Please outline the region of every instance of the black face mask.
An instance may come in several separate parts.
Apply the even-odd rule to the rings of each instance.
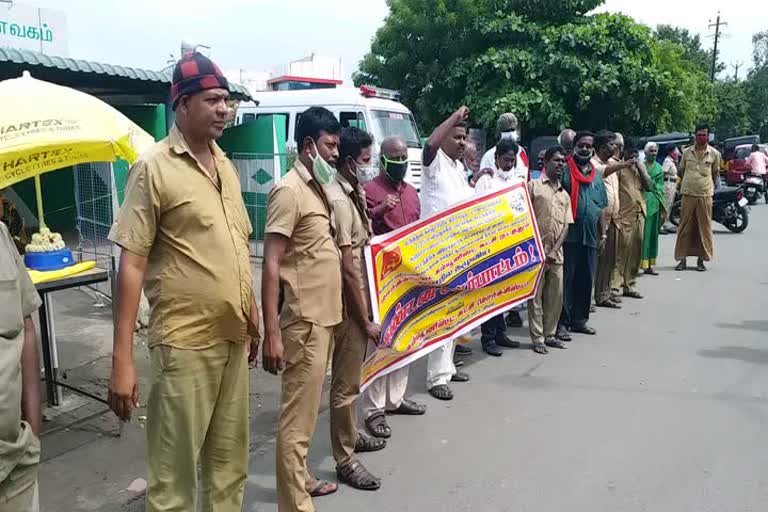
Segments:
[[[403,181],[406,173],[408,165],[407,161],[401,162],[395,162],[387,159],[383,159],[382,163],[385,172],[388,177],[395,182],[399,183]]]
[[[575,152],[573,156],[576,163],[582,166],[588,164],[592,157],[592,151],[586,151],[584,152]]]

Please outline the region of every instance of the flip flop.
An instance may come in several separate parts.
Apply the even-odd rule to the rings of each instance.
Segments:
[[[533,344],[532,348],[534,352],[544,355],[550,353],[544,343],[534,343]]]
[[[329,481],[321,480],[316,480],[316,484],[308,490],[309,495],[314,498],[315,497],[321,497],[329,495],[334,493],[338,490],[338,486],[334,483]]]
[[[598,307],[614,309],[619,309],[623,308],[620,305],[613,302],[609,300],[608,300],[597,304]]]

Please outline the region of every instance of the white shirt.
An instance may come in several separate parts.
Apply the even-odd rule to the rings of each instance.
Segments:
[[[477,196],[483,196],[512,186],[525,180],[520,178],[514,169],[508,173],[505,173],[499,169],[495,169],[494,174],[490,175],[486,174],[479,178],[475,187],[475,192]]]
[[[472,197],[474,193],[467,180],[464,165],[460,160],[453,160],[440,148],[435,158],[431,164],[423,170],[422,176],[420,197],[421,207],[421,220],[443,211],[455,204]]]
[[[519,147],[516,160],[516,167],[514,168],[516,176],[522,180],[527,181],[529,169],[527,165],[523,161],[522,156],[525,152],[522,146],[517,146]],[[485,152],[481,160],[480,170],[489,169],[496,169],[495,154],[496,146],[495,146]]]

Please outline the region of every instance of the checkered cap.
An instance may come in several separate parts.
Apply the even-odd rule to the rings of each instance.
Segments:
[[[229,90],[228,81],[218,66],[205,56],[197,52],[189,52],[178,61],[174,69],[170,94],[174,111],[181,96],[193,94],[205,90],[219,88]]]

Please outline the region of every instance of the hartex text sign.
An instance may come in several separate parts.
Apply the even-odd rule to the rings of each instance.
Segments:
[[[22,5],[14,3],[9,6],[0,3],[0,46],[32,50],[51,55],[68,56],[68,48],[66,18],[65,12]]]

